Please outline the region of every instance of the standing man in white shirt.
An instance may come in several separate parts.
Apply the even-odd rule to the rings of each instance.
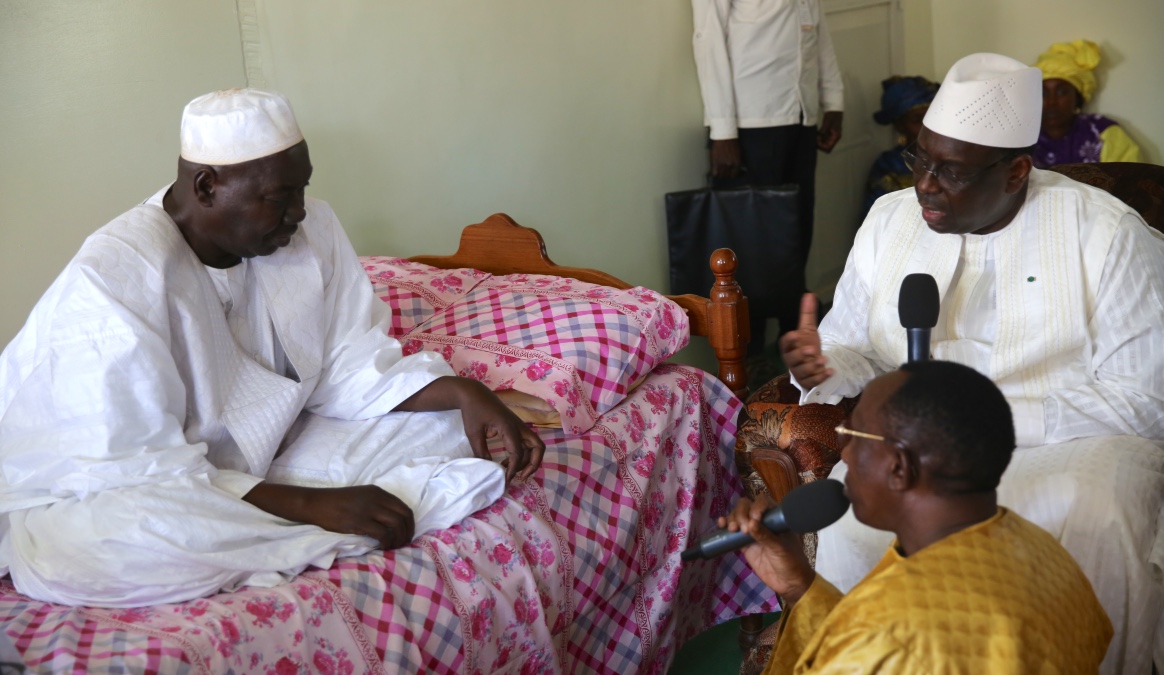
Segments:
[[[820,0],[692,0],[694,25],[693,48],[705,111],[705,124],[710,130],[710,165],[714,188],[795,183],[799,188],[799,222],[803,244],[799,259],[806,262],[812,239],[816,150],[830,152],[840,139],[842,127],[843,85]],[[775,310],[782,334],[797,328],[800,292],[791,291]],[[764,344],[765,307],[752,309],[752,354],[762,352]],[[805,287],[803,273],[798,284]]]

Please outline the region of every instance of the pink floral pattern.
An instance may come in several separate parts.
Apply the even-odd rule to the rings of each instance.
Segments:
[[[376,256],[367,256],[360,259],[373,285],[373,293],[391,307],[392,319],[389,334],[396,338],[402,336],[429,318],[437,311],[460,299],[481,281],[491,277],[488,273],[469,268],[450,270],[442,269],[400,258]]]
[[[682,348],[689,340],[689,321],[684,311],[666,297],[642,288],[619,290],[558,277],[535,275],[512,275],[479,280],[470,292],[436,312],[403,337],[405,354],[423,349],[440,352],[459,374],[479,380],[495,390],[511,388],[543,399],[557,410],[564,428],[574,435],[592,428],[599,416],[615,407],[650,370]],[[666,395],[657,395],[654,408],[671,404]]]
[[[38,672],[184,672],[205,673],[240,672],[263,673],[330,673],[341,675],[379,671],[381,661],[366,631],[360,625],[350,598],[333,583],[307,575],[275,588],[260,589],[250,588],[190,602],[126,610],[65,607],[32,601],[16,593],[7,579],[0,583],[0,616],[31,669]]]
[[[739,485],[731,459],[739,402],[715,379],[687,367],[663,365],[583,435],[543,430],[548,449],[542,468],[529,480],[512,484],[503,498],[452,528],[424,535],[404,549],[339,560],[328,570],[314,570],[275,588],[250,588],[175,605],[113,610],[57,606],[28,599],[0,579],[0,623],[35,672],[350,673],[388,672],[463,673],[600,673],[665,672],[677,648],[707,626],[747,613],[774,609],[775,599],[735,553],[713,561],[682,563],[678,555],[738,498]]]
[[[423,350],[438,351],[459,375],[481,381],[495,390],[513,389],[542,398],[557,410],[566,430],[580,434],[593,426],[599,416],[620,403],[645,374],[686,345],[690,335],[687,313],[662,295],[642,287],[621,290],[557,276],[518,274],[497,277],[474,269],[445,270],[398,258],[366,257],[362,259],[377,296],[390,305],[393,317],[390,334],[401,339],[405,356]]]
[[[681,564],[678,555],[730,505],[738,488],[730,453],[734,413],[707,404],[721,384],[686,368],[663,365],[621,405],[606,413],[588,433],[567,442],[576,449],[570,456],[550,455],[545,464],[560,463],[575,486],[564,504],[539,479],[512,485],[505,499],[443,535],[422,538],[422,546],[437,562],[441,579],[453,592],[463,624],[469,626],[461,672],[663,672],[678,645],[721,617],[721,602],[735,605],[729,613],[773,606],[774,601],[735,554],[707,563]],[[595,512],[586,503],[597,498],[590,488],[613,494],[603,511],[616,521],[638,522],[631,530],[606,528],[602,519],[570,517],[570,511]],[[619,566],[619,585],[609,586],[579,562],[600,559]],[[684,447],[690,434],[715,450],[712,460],[689,462]],[[475,575],[461,573],[456,551],[477,550]],[[723,592],[724,570],[732,569],[742,587]],[[543,435],[552,448],[565,435],[558,432]],[[591,462],[598,456],[609,457],[608,469],[600,469]],[[608,626],[610,630],[569,630],[579,625]],[[616,483],[602,477],[618,475]],[[702,490],[696,507],[695,490]],[[703,460],[703,451],[690,454]],[[681,600],[684,611],[674,611]]]

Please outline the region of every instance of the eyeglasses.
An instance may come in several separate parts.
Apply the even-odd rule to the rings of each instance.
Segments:
[[[887,437],[882,436],[865,432],[858,431],[850,429],[844,426],[844,424],[840,424],[835,427],[835,432],[839,435],[846,435],[856,437],[864,438],[872,440],[884,442],[888,440]]]
[[[1012,154],[1007,154],[998,160],[986,166],[976,170],[970,170],[959,167],[952,167],[946,164],[940,164],[936,169],[930,161],[921,159],[916,153],[916,142],[901,151],[901,155],[906,165],[915,175],[927,173],[935,177],[943,189],[953,192],[963,189],[979,179],[991,169],[1000,164],[1013,158]]]

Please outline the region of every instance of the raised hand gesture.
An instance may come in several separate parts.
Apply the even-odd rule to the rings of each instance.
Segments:
[[[827,358],[822,354],[820,338],[816,323],[817,309],[817,299],[812,293],[806,293],[802,298],[798,328],[785,334],[779,341],[782,359],[797,382],[806,389],[814,388],[829,378],[835,372],[827,366]]]

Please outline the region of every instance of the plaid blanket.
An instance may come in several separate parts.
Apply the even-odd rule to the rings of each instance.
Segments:
[[[422,536],[406,549],[340,560],[330,570],[312,570],[276,588],[249,588],[180,604],[116,610],[57,606],[32,600],[16,592],[7,579],[0,581],[0,621],[32,672],[305,673],[423,672],[428,673],[664,673],[680,644],[709,626],[745,613],[774,610],[776,601],[736,553],[715,560],[680,564],[679,553],[731,506],[741,489],[731,460],[739,401],[716,378],[684,366],[664,365],[584,435],[542,431],[548,449],[541,470],[528,481],[512,484],[504,498],[452,528]]]

